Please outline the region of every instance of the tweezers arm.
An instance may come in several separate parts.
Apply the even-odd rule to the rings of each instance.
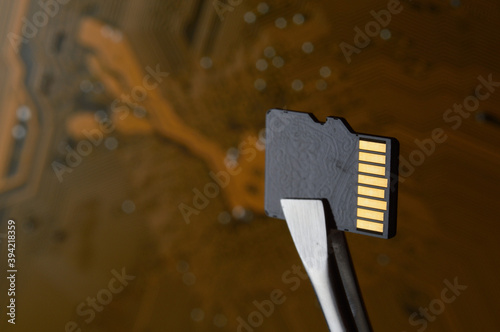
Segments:
[[[367,332],[372,331],[370,323],[366,311],[351,258],[344,231],[332,231],[329,236],[330,245],[333,247],[333,256],[329,264],[335,264],[344,289],[345,293],[357,331],[362,332]]]
[[[326,320],[330,330],[335,332],[352,331],[367,332],[371,330],[358,285],[344,233],[340,231],[332,230],[327,237],[327,223],[324,204],[321,200],[303,199],[281,199],[281,203],[290,233],[319,300]]]

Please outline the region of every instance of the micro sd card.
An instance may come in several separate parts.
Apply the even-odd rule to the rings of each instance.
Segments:
[[[266,123],[266,163],[265,186],[265,209],[268,216],[285,219],[280,200],[284,198],[303,199],[321,199],[327,202],[331,209],[336,229],[383,238],[393,237],[396,232],[399,142],[394,138],[355,133],[343,118],[328,117],[324,123],[317,120],[313,114],[277,109],[272,109],[267,112]]]

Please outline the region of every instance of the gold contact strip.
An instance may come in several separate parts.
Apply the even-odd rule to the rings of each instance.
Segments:
[[[359,172],[385,176],[385,167],[372,165],[368,164],[360,163],[359,162],[358,167]]]
[[[386,144],[384,143],[379,143],[368,141],[367,141],[360,139],[359,142],[359,149],[364,150],[386,153]]]
[[[385,195],[385,191],[382,189],[377,189],[369,187],[367,187],[359,185],[358,188],[358,195],[370,196],[373,197],[380,198],[384,199]]]
[[[358,183],[363,184],[371,185],[381,187],[387,187],[389,181],[385,178],[380,178],[367,175],[364,175],[358,174]]]
[[[357,216],[360,217],[374,220],[383,221],[384,217],[384,213],[382,212],[374,211],[361,208],[357,208]]]
[[[387,202],[384,201],[367,198],[362,197],[358,197],[357,200],[357,205],[381,210],[387,210]]]
[[[370,221],[363,220],[357,219],[357,228],[360,229],[378,232],[381,233],[383,233],[383,223],[370,222]]]
[[[386,156],[384,155],[377,154],[365,152],[361,152],[360,150],[359,155],[359,160],[369,162],[381,164],[385,164],[386,160]]]

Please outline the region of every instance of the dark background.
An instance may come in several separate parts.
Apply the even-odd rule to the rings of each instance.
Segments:
[[[346,58],[341,47],[355,46],[356,27],[360,29],[375,20],[370,11],[387,10],[389,1],[160,1],[100,1],[94,0],[48,1],[15,1],[0,1],[1,60],[0,65],[0,325],[2,331],[70,331],[71,321],[83,331],[237,331],[239,317],[246,321],[257,309],[254,303],[269,300],[273,290],[280,289],[286,298],[254,331],[328,331],[309,281],[298,278],[292,267],[302,265],[284,221],[268,218],[263,212],[265,112],[272,107],[312,112],[321,120],[330,115],[346,118],[355,131],[398,138],[401,144],[401,172],[397,236],[389,241],[350,233],[347,238],[374,331],[498,331],[499,228],[500,90],[495,86],[475,110],[458,115],[446,111],[477,93],[478,76],[500,82],[499,45],[500,4],[496,1],[403,1],[382,30],[375,30],[368,43]],[[7,221],[16,221],[16,325],[7,324]],[[454,280],[467,287],[449,303],[441,302],[442,293]],[[225,170],[230,164],[242,170],[219,187],[211,175]],[[133,278],[116,294],[109,292],[111,281],[124,271]],[[107,303],[91,315],[86,300],[96,296]],[[447,138],[441,143],[428,143],[439,127]],[[429,319],[418,316],[419,309],[431,306]],[[209,183],[211,198],[198,198]],[[79,147],[84,155],[74,156]]]

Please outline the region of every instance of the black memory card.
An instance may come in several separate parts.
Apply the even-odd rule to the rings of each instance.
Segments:
[[[355,133],[343,118],[328,117],[324,123],[317,120],[313,114],[277,109],[272,109],[267,112],[266,123],[266,165],[265,188],[265,208],[267,215],[285,220],[280,200],[284,198],[305,199],[326,199],[331,209],[336,229],[383,238],[393,237],[396,232],[399,142],[394,138]]]

